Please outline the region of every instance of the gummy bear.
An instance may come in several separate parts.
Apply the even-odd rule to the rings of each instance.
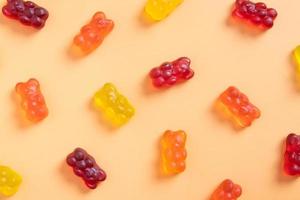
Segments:
[[[104,115],[113,125],[118,126],[122,125],[125,123],[134,115],[135,111],[133,107],[129,102],[126,97],[119,93],[115,86],[111,83],[106,83],[94,96],[93,100],[95,107],[101,110],[104,114]]]
[[[231,86],[225,91],[221,94],[216,103],[217,109],[222,112],[225,116],[227,118],[228,118],[233,121],[236,126],[242,128],[252,125],[250,124],[256,119],[260,117],[260,110],[250,102],[247,96],[241,92],[236,88]]]
[[[297,66],[296,67],[296,71],[298,80],[300,80],[300,45],[296,47],[294,51],[294,58],[296,62]]]
[[[233,12],[232,13],[233,16],[242,19],[249,21],[253,24],[259,27],[267,28],[267,29],[272,27],[275,19],[277,16],[277,12],[276,10],[272,8],[268,8],[265,3],[260,2],[256,3],[254,3],[249,0],[236,0]]]
[[[0,193],[5,196],[9,196],[13,195],[17,192],[22,181],[22,177],[16,172],[10,168],[5,166],[0,166]]]
[[[170,62],[166,62],[162,64],[158,67],[153,68],[150,72],[149,74],[153,84],[155,87],[170,86],[181,81],[184,81],[190,79],[194,76],[194,71],[190,68],[190,64],[191,62],[189,58],[185,57],[181,57],[174,61]]]
[[[173,131],[167,130],[164,134],[161,141],[162,148],[161,152],[162,160],[162,164],[163,172],[166,174],[175,174],[180,173],[184,171],[186,167],[185,160],[187,156],[187,153],[185,148],[186,138],[187,137],[185,132],[181,130],[177,131]]]
[[[240,197],[242,193],[242,189],[240,185],[234,184],[231,180],[227,179],[223,181],[215,191],[211,197],[211,200],[236,200]]]
[[[16,0],[7,0],[7,3],[2,9],[3,14],[8,17],[14,19],[19,20],[22,24],[34,27],[39,29],[43,27],[44,27],[46,21],[49,15],[48,11],[45,9],[30,1]]]
[[[146,13],[154,20],[158,21],[163,19],[167,17],[177,6],[183,2],[183,0],[148,0],[146,4],[145,9]]]
[[[91,189],[95,189],[98,185],[98,184],[106,179],[106,174],[97,164],[94,158],[85,151],[84,149],[80,148],[76,148],[72,153],[68,155],[66,161],[68,165],[72,167],[75,174],[83,179],[87,187]]]
[[[89,53],[95,49],[102,43],[104,39],[112,30],[114,26],[114,22],[111,20],[106,18],[105,14],[102,12],[98,12],[96,13],[95,13],[91,21],[86,25],[81,28],[80,32],[76,37],[75,35],[74,42],[75,46],[79,47],[83,53]]]
[[[293,133],[292,133],[288,135],[286,139],[286,148],[284,156],[284,169],[287,174],[293,176],[297,175],[298,177],[300,174],[300,135],[297,135]]]
[[[18,83],[15,88],[17,93],[20,97],[21,101],[21,106],[25,112],[25,114],[28,120],[32,122],[37,122],[42,120],[48,116],[48,109],[43,96],[40,89],[40,85],[38,81],[35,79],[31,79],[24,83]]]

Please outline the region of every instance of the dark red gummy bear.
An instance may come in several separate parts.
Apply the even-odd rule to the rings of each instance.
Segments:
[[[44,27],[46,21],[49,15],[48,11],[45,9],[30,1],[16,0],[7,0],[7,3],[2,9],[3,14],[8,17],[18,20],[23,24],[25,25],[32,26],[39,29],[40,28]]]
[[[97,164],[94,158],[85,151],[84,149],[80,148],[76,148],[72,153],[68,155],[67,160],[66,160],[68,165],[72,167],[75,174],[80,177],[84,180],[86,185],[91,189],[95,189],[97,187],[98,183],[105,180],[106,178],[106,174]]]
[[[236,0],[235,5],[235,7],[232,14],[237,17],[248,20],[254,24],[265,28],[271,28],[273,25],[274,21],[277,16],[277,12],[276,10],[272,8],[268,8],[266,4],[261,2],[255,3],[254,3],[249,0]]]
[[[153,85],[156,87],[169,86],[173,85],[178,82],[190,79],[194,76],[194,71],[190,68],[190,64],[191,62],[189,58],[185,57],[182,57],[172,62],[166,62],[159,66],[152,69],[149,74],[152,80]]]
[[[300,135],[297,135],[293,133],[292,133],[288,135],[286,139],[286,149],[284,157],[284,168],[285,172],[289,175],[295,176],[296,175],[300,175]]]

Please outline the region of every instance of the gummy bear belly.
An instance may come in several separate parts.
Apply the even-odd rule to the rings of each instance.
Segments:
[[[95,98],[95,106],[99,109],[103,111],[105,119],[109,121],[114,125],[119,126],[127,122],[128,121],[128,117],[125,115],[121,113],[117,113],[114,108],[113,106],[108,105],[108,103],[103,101],[101,98]]]
[[[285,159],[284,168],[287,174],[292,175],[300,175],[300,164],[298,160],[298,162],[294,161],[295,162],[291,161],[290,162],[290,157],[291,153],[290,152],[286,152],[285,155]]]
[[[234,125],[238,127],[242,127],[241,128],[245,127],[249,125],[249,122],[244,120],[240,117],[239,116],[234,114],[229,108],[228,106],[224,104],[221,100],[218,100],[216,104],[216,106],[217,110],[221,112],[224,116],[226,118],[232,121],[233,121]]]
[[[10,196],[16,193],[17,191],[17,187],[12,187],[5,185],[4,186],[0,186],[0,193],[4,195],[5,196]]]

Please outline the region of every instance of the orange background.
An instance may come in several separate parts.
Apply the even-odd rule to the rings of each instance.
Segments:
[[[281,165],[283,142],[288,133],[299,131],[300,106],[300,93],[296,90],[294,65],[291,61],[291,51],[300,42],[299,13],[300,2],[296,0],[283,1],[277,0],[265,0],[268,5],[277,9],[279,15],[273,28],[261,34],[256,34],[251,31],[243,29],[229,20],[230,11],[233,1],[187,0],[167,19],[155,24],[148,24],[141,13],[146,2],[138,0],[121,1],[117,0],[103,1],[96,0],[82,1],[67,0],[61,1],[40,0],[35,2],[49,10],[50,15],[45,28],[37,32],[0,15],[0,106],[0,164],[10,166],[22,174],[24,179],[19,191],[11,200],[50,200],[54,199],[69,200],[122,199],[126,200],[181,199],[193,200],[206,199],[223,179],[230,178],[243,186],[243,196],[239,199],[249,200],[258,199],[287,200],[299,200],[300,181],[295,178],[290,178],[283,175]],[[250,100],[262,110],[262,116],[250,127],[238,132],[212,111],[213,101],[230,85],[234,85],[249,96]],[[137,110],[136,114],[128,124],[117,130],[110,129],[102,120],[99,113],[90,107],[90,102],[93,95],[105,82],[113,82],[124,95],[128,97]],[[15,83],[34,77],[39,80],[50,111],[49,117],[41,123],[28,127],[21,126],[17,104],[13,97]],[[158,176],[159,148],[158,144],[160,136],[167,129],[184,129],[188,134],[187,148],[188,152],[187,167],[185,172],[174,177],[164,178]],[[92,16],[97,10],[102,10],[115,21],[116,27],[100,47],[90,55],[82,59],[77,59],[69,55],[69,47],[74,36],[79,30]],[[150,69],[165,61],[175,59],[180,56],[190,56],[195,74],[194,78],[187,82],[162,92],[154,92],[148,87],[147,74]],[[65,156],[78,146],[85,148],[108,174],[108,179],[93,191],[88,191],[79,178],[75,177],[65,163]]]

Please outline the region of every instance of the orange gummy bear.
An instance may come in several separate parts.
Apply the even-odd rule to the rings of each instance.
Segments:
[[[174,174],[179,173],[184,171],[186,167],[185,162],[186,156],[187,158],[187,153],[185,147],[186,138],[186,134],[185,132],[181,130],[172,132],[174,131],[167,130],[164,134],[161,141],[162,147],[161,155],[162,157],[162,164],[163,172],[166,174]]]
[[[242,189],[240,185],[234,184],[231,180],[227,179],[225,180],[224,180],[214,192],[210,200],[236,200],[240,197],[242,193]]]
[[[220,95],[217,101],[217,109],[221,111],[225,116],[233,121],[236,126],[241,128],[245,127],[250,126],[252,122],[256,119],[260,117],[260,110],[250,102],[247,96],[241,92],[236,88],[232,86],[225,91]]]
[[[81,28],[80,32],[74,39],[74,44],[80,48],[83,53],[89,53],[95,49],[101,44],[104,39],[112,30],[114,26],[114,22],[111,20],[106,18],[105,14],[102,12],[98,12],[96,13],[95,13],[91,21],[86,25]]]
[[[32,122],[37,122],[42,120],[48,116],[48,109],[46,105],[45,101],[40,89],[40,85],[38,81],[35,79],[31,79],[24,83],[21,83],[23,82],[17,84],[15,88],[17,93],[20,97],[21,101],[21,106],[25,113],[27,119]]]

